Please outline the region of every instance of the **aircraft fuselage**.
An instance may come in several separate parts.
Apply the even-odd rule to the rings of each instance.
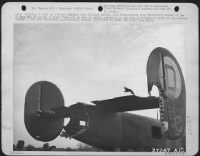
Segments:
[[[65,128],[67,133],[73,138],[80,141],[93,146],[96,147],[107,150],[113,150],[117,149],[124,150],[131,150],[144,151],[144,149],[150,151],[154,148],[165,148],[184,147],[184,142],[183,138],[176,140],[170,140],[161,134],[161,128],[159,120],[146,117],[130,113],[118,112],[113,113],[111,112],[100,111],[94,106],[88,105],[81,103],[79,103],[72,106],[71,113],[74,116],[70,116],[70,120],[69,124]]]

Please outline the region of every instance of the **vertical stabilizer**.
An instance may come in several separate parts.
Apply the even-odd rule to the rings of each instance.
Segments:
[[[162,130],[164,134],[165,135],[170,139],[177,139],[181,137],[184,133],[185,129],[186,104],[186,97],[185,84],[182,72],[180,67],[176,59],[167,49],[158,47],[160,48],[158,48],[154,49],[150,55],[147,64],[147,72],[148,90],[149,94],[151,92],[153,85],[157,86],[159,90],[160,98],[159,105],[160,103],[160,117]]]

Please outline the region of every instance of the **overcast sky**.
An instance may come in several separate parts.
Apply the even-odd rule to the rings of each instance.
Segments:
[[[63,94],[66,106],[79,102],[89,102],[95,100],[99,100],[127,95],[123,91],[124,85],[130,88],[139,96],[148,96],[147,88],[146,65],[148,57],[153,49],[157,47],[163,47],[171,51],[178,61],[184,73],[185,63],[184,55],[185,51],[185,26],[181,24],[161,24],[157,25],[123,24],[106,24],[95,23],[91,24],[15,24],[14,29],[14,144],[20,139],[24,139],[26,144],[32,144],[36,146],[41,146],[45,143],[34,140],[28,133],[25,128],[23,115],[25,95],[29,87],[34,83],[38,81],[45,80],[50,81],[57,85]],[[77,145],[78,141],[58,137],[49,144],[59,147],[73,147]],[[135,113],[156,118],[156,110],[138,111]]]

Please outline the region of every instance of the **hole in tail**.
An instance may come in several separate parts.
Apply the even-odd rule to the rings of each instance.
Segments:
[[[158,86],[153,85],[151,92],[151,96],[159,97],[159,91],[157,87]]]

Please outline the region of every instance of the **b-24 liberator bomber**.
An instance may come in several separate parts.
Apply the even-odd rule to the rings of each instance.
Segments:
[[[79,102],[68,107],[64,106],[64,98],[58,87],[54,84],[48,81],[38,81],[31,86],[27,92],[25,97],[24,118],[24,122],[27,130],[32,137],[37,140],[47,142],[51,141],[60,135],[61,135],[67,138],[73,138],[80,141],[95,147],[108,151],[119,149],[122,151],[127,151],[131,150],[136,151],[150,151],[154,148],[167,148],[171,149],[178,148],[185,148],[185,127],[186,105],[186,92],[184,78],[180,67],[175,57],[165,48],[158,47],[152,51],[148,59],[146,72],[147,76],[149,97],[142,97],[136,96],[132,90],[128,88],[124,88],[126,92],[131,92],[131,95],[124,96],[103,100],[92,101],[93,105]],[[158,108],[160,112],[160,118],[156,119],[134,114],[126,111],[144,110]],[[159,91],[159,97],[151,96],[151,94],[153,85],[157,87]],[[64,126],[64,118],[69,118],[68,124]]]

